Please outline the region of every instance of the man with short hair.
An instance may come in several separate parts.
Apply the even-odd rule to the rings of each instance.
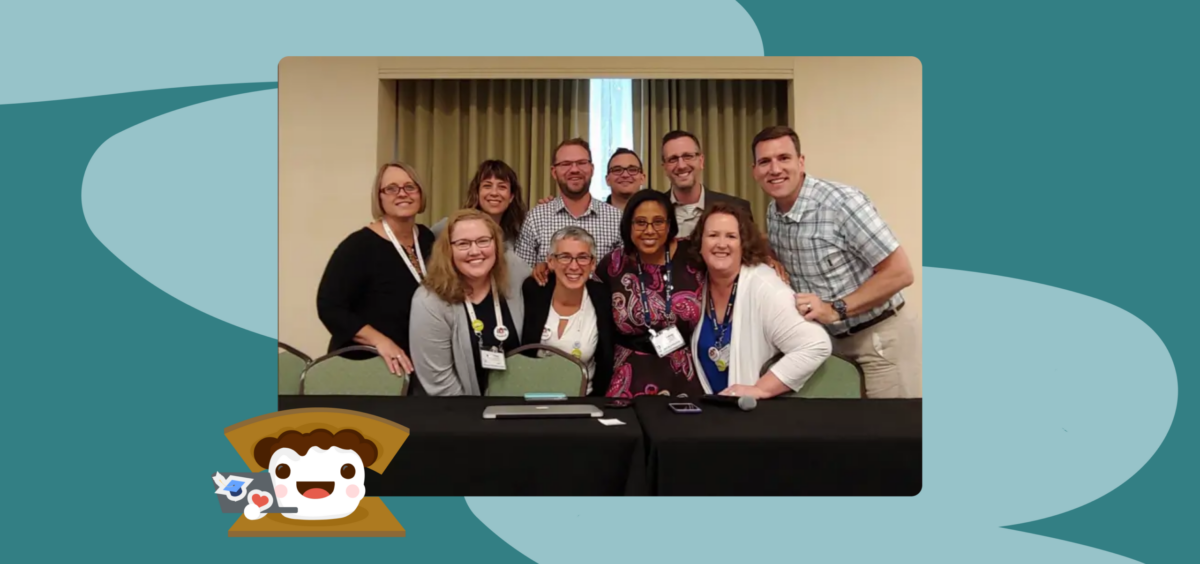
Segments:
[[[610,158],[608,164],[606,181],[611,190],[611,195],[605,201],[619,210],[624,210],[626,202],[645,184],[646,178],[641,159],[634,151],[626,148],[618,148]]]
[[[678,237],[688,237],[693,231],[700,216],[708,203],[722,201],[743,207],[753,216],[749,202],[744,199],[714,191],[703,185],[702,178],[705,159],[696,136],[686,131],[676,130],[666,134],[662,141],[662,166],[670,181],[671,185],[668,191],[674,207],[679,229]]]
[[[900,290],[913,284],[913,272],[908,257],[891,230],[862,191],[847,185],[807,175],[797,133],[787,126],[775,126],[764,129],[752,140],[753,176],[765,193],[773,199],[767,210],[767,231],[772,249],[788,271],[799,311],[806,319],[821,323],[833,337],[834,355],[856,362],[862,369],[868,398],[913,397],[921,377],[920,337],[912,312],[903,309],[905,302]]]
[[[551,239],[554,233],[567,226],[576,226],[587,230],[595,240],[597,252],[601,258],[616,249],[621,243],[619,228],[621,212],[609,204],[593,199],[589,191],[594,167],[592,163],[590,147],[584,139],[574,138],[561,142],[553,152],[551,174],[559,189],[559,195],[548,202],[536,206],[527,214],[516,249],[519,257],[532,267],[536,267],[545,260],[551,246]]]

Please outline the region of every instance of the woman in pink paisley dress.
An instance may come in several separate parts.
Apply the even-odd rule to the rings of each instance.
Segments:
[[[676,397],[700,397],[704,392],[691,359],[690,341],[692,333],[701,317],[699,290],[702,286],[702,276],[691,262],[688,239],[676,239],[678,227],[669,196],[653,190],[642,190],[633,196],[626,205],[620,227],[623,245],[599,263],[596,274],[612,291],[613,316],[616,328],[614,369],[607,396],[627,398],[644,395],[662,395]],[[684,346],[660,358],[651,341],[650,328],[661,332],[673,326],[678,328]]]

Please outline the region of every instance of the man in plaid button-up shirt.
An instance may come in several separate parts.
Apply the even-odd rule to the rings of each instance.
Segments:
[[[859,363],[863,371],[868,397],[911,397],[920,379],[921,362],[919,336],[911,311],[903,311],[904,299],[900,291],[913,283],[913,270],[902,246],[866,196],[856,188],[806,175],[798,137],[790,127],[778,126],[766,128],[755,137],[752,146],[755,158],[753,174],[760,187],[774,200],[767,209],[767,232],[773,250],[788,272],[796,296],[797,308],[809,320],[822,323],[834,338],[834,355]]]
[[[517,255],[532,267],[544,274],[547,269],[543,266],[551,249],[551,238],[558,230],[568,226],[582,227],[594,238],[599,260],[617,248],[621,243],[619,228],[621,212],[611,205],[592,198],[589,191],[593,170],[590,148],[586,141],[577,138],[562,142],[554,151],[551,173],[559,188],[559,196],[545,203],[535,206],[526,216],[516,248]]]

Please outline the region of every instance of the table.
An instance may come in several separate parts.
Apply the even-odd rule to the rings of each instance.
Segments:
[[[602,496],[646,494],[643,435],[634,409],[605,409],[605,417],[623,420],[627,425],[607,427],[592,419],[562,419],[484,420],[481,415],[486,406],[524,404],[522,398],[448,397],[279,396],[279,410],[322,407],[348,409],[382,417],[408,427],[412,434],[383,475],[368,471],[365,486],[369,496]],[[601,406],[608,400],[601,398],[577,398],[565,403],[588,403]]]
[[[647,456],[648,489],[651,494],[674,496],[686,495],[703,496],[829,495],[912,496],[921,491],[921,400],[865,400],[778,398],[759,402],[755,410],[745,413],[734,407],[697,403],[703,410],[700,414],[675,414],[666,405],[674,400],[663,397],[647,397],[636,400],[635,409],[649,448]]]
[[[323,406],[373,414],[406,426],[413,432],[383,476],[368,471],[365,488],[371,496],[610,496],[614,495],[777,496],[781,495],[910,496],[921,492],[921,400],[833,400],[781,398],[761,401],[753,412],[700,402],[700,414],[677,414],[669,410],[667,397],[638,397],[630,409],[603,407],[606,418],[619,418],[627,425],[607,427],[591,419],[483,420],[481,414],[487,405],[524,404],[521,398],[456,397],[279,396],[279,410]],[[567,401],[603,406],[608,400],[601,398],[580,398]]]

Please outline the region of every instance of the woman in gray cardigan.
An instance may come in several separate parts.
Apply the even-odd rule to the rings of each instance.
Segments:
[[[522,280],[513,280],[506,262],[503,232],[492,218],[480,210],[464,209],[451,215],[444,230],[435,241],[424,284],[414,295],[410,318],[410,340],[411,356],[419,382],[426,394],[436,396],[483,395],[486,390],[488,370],[502,368],[505,354],[519,346],[524,310],[520,289]]]

